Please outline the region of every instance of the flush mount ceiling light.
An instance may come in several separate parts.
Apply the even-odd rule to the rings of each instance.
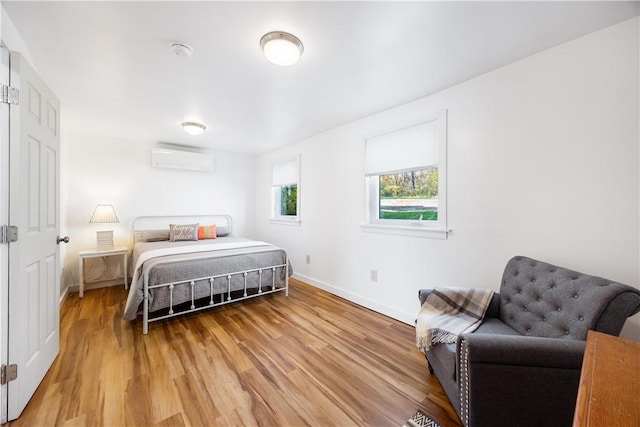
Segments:
[[[186,132],[192,135],[197,135],[201,134],[206,130],[206,126],[203,124],[195,122],[184,122],[180,124]]]
[[[182,43],[172,43],[171,46],[172,50],[177,56],[181,57],[186,58],[190,57],[193,52],[193,50],[189,45]]]
[[[297,62],[303,52],[304,48],[302,43],[295,35],[280,31],[275,31],[265,34],[260,41],[260,45],[267,59],[271,62],[278,65],[285,66],[291,65]]]

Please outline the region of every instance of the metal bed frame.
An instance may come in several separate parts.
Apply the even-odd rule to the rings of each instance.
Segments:
[[[288,296],[289,282],[289,259],[285,251],[285,263],[215,275],[188,279],[153,285],[148,284],[150,268],[145,271],[143,277],[143,334],[148,334],[149,323],[162,320],[235,302],[282,291]],[[222,227],[227,226],[231,235],[232,221],[230,215],[201,215],[199,216],[187,216],[139,217],[133,220],[134,244],[143,239],[145,234],[168,230],[170,223],[187,223],[194,222],[215,224]],[[167,314],[150,317],[149,306],[149,291],[155,289],[164,287],[169,289],[169,305]],[[174,310],[173,293],[176,286],[191,286],[191,304],[187,309]],[[200,281],[209,281],[209,300],[208,304],[196,306],[196,284]],[[232,294],[243,290],[232,290],[231,281],[233,276],[242,276],[244,283],[244,288],[241,296],[232,296]],[[256,274],[258,279],[257,293],[247,293],[247,277],[251,274]],[[216,279],[226,279],[227,283],[227,290],[220,293],[214,293],[214,283]],[[284,269],[285,275],[284,285],[276,285],[276,273],[278,269]],[[272,278],[271,283],[263,283],[263,273],[270,270]],[[175,261],[156,260],[153,266]],[[220,296],[219,301],[215,301],[215,296]],[[180,303],[176,305],[188,304],[188,301]]]

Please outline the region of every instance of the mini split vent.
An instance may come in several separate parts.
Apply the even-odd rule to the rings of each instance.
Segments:
[[[160,148],[152,148],[151,159],[151,163],[152,167],[205,173],[214,173],[214,159],[212,154],[173,148]]]

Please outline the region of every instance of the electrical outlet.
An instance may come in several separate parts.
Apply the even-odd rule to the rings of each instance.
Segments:
[[[306,255],[306,264],[310,264],[311,263],[311,259],[310,255]]]
[[[378,278],[377,270],[370,270],[370,281],[375,282],[377,282]]]

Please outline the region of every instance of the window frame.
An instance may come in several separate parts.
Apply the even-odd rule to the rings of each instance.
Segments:
[[[301,195],[300,176],[300,155],[284,158],[272,163],[271,204],[271,209],[270,222],[278,224],[296,225],[300,224]],[[297,187],[296,198],[296,215],[282,215],[281,211],[282,193],[282,188],[294,185]],[[274,183],[277,168],[288,163],[295,163],[295,171],[292,178],[282,182]]]
[[[446,239],[449,231],[447,227],[447,111],[444,110],[418,123],[366,138],[364,142],[363,168],[364,174],[364,221],[362,225],[363,231],[389,234],[394,234]],[[438,159],[436,165],[438,169],[438,220],[427,220],[383,219],[379,218],[380,207],[379,186],[379,177],[383,175],[423,170],[425,165],[413,168],[385,170],[374,174],[367,174],[366,158],[367,142],[374,138],[400,132],[435,121],[437,133],[435,137],[438,147]]]

